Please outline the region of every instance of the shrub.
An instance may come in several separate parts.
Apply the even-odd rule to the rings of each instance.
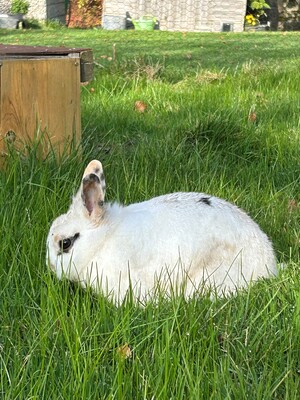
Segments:
[[[12,0],[11,11],[12,14],[27,14],[29,7],[29,2],[25,0]]]

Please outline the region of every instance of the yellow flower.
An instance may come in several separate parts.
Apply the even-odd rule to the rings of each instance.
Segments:
[[[251,25],[256,25],[257,23],[258,22],[256,17],[252,14],[249,14],[245,16],[246,23],[247,23]]]

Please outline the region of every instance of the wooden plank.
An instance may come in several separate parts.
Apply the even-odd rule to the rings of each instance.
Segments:
[[[0,151],[6,153],[6,137],[13,133],[15,137],[15,146],[20,150],[25,143],[31,142],[43,133],[48,136],[50,140],[43,138],[42,151],[45,155],[52,144],[61,153],[65,146],[74,138],[79,142],[81,132],[80,113],[80,58],[48,58],[48,59],[20,60],[2,60],[0,70]]]
[[[25,55],[23,56],[30,55],[34,55],[38,56],[45,55],[43,56],[60,55],[67,55],[73,53],[80,53],[84,51],[91,51],[91,49],[85,48],[73,48],[61,47],[39,46],[32,46],[14,45],[0,44],[0,56]]]
[[[40,58],[69,57],[73,58],[80,57],[80,82],[87,82],[93,80],[93,53],[91,49],[81,48],[50,47],[44,46],[30,46],[8,45],[0,44],[0,61],[7,59],[25,59]]]

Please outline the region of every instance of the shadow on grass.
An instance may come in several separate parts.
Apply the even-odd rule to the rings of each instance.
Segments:
[[[217,33],[213,34],[207,33],[165,32],[158,31],[145,33],[132,31],[122,31],[84,30],[60,29],[58,30],[0,30],[1,41],[7,43],[35,45],[46,45],[80,47],[88,47],[93,49],[96,61],[100,62],[105,68],[111,68],[113,62],[106,59],[113,56],[113,45],[115,49],[115,62],[121,66],[127,60],[145,56],[150,57],[155,61],[159,61],[170,67],[175,65],[178,70],[184,69],[182,74],[188,70],[196,71],[200,64],[202,68],[235,69],[237,65],[241,65],[250,60],[260,63],[276,63],[284,61],[290,62],[291,59],[299,59],[300,53],[298,44],[300,36],[296,33],[267,32],[253,33]]]

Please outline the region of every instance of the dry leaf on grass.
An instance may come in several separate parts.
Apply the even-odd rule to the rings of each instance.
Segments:
[[[144,102],[140,101],[136,101],[134,106],[136,111],[141,112],[139,113],[144,113],[146,111],[147,107],[147,106]]]
[[[248,118],[249,121],[253,123],[256,122],[257,118],[257,116],[255,112],[250,112]]]
[[[299,209],[299,205],[295,199],[289,199],[288,204],[288,211],[291,212],[295,211],[295,210]]]
[[[126,342],[125,344],[121,346],[117,349],[117,353],[120,358],[124,360],[132,357],[132,352],[130,347]]]

